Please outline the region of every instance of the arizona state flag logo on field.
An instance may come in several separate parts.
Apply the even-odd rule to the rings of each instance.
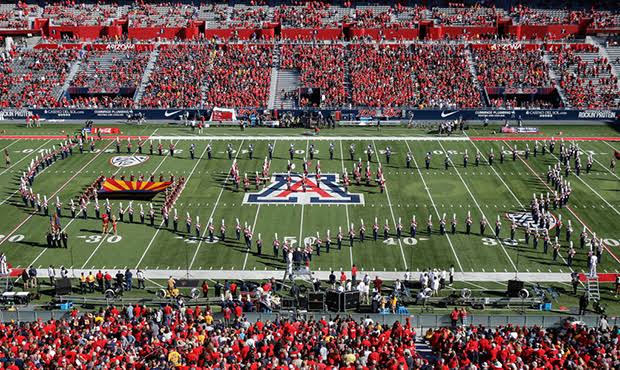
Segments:
[[[140,200],[151,199],[160,192],[163,191],[173,183],[169,182],[128,181],[112,179],[106,179],[98,193],[99,198]]]

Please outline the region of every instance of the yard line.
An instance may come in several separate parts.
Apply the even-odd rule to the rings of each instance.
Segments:
[[[111,145],[113,141],[110,141],[107,146],[89,161],[68,180],[57,190],[52,194],[51,193],[50,199],[51,199],[62,190],[76,177],[96,159]],[[15,232],[35,215],[37,214],[36,210],[35,210],[6,236],[5,238],[0,241],[0,245],[1,245],[12,236]],[[51,166],[47,166],[42,172]]]
[[[147,246],[140,259],[136,265],[134,269],[138,269],[157,236],[162,229],[162,226],[164,222],[163,219],[152,237]],[[206,144],[205,148],[196,162],[185,181],[185,186],[187,185],[190,179],[194,173],[200,161],[204,156],[207,150],[208,146]]]
[[[252,234],[253,232],[254,234],[256,225],[260,210],[261,204],[259,203],[257,207],[257,208],[254,221],[252,227]],[[245,270],[247,263],[248,258],[250,251],[251,250],[247,250],[245,256],[243,265],[242,270]],[[275,139],[273,144],[273,148],[274,150],[277,142],[277,139]]]
[[[24,160],[28,158],[33,154],[36,156],[37,154],[38,156],[38,150],[39,150],[44,146],[48,144],[51,140],[49,140],[34,150],[33,152],[29,153],[22,158],[18,161],[13,164],[2,172],[1,171],[0,175],[2,175]],[[17,141],[13,142],[16,143]]]
[[[61,231],[65,232],[72,223],[78,218],[79,218],[81,212],[76,212],[76,215],[63,227]],[[49,248],[45,247],[37,257],[30,263],[30,265],[34,265],[34,264]],[[119,167],[115,173],[112,175],[115,175],[119,173],[122,168],[123,167]],[[72,274],[75,278],[75,274],[73,266],[72,265]],[[139,149],[137,148],[134,152],[133,154],[137,153]],[[101,153],[105,151],[105,149],[99,152],[100,153]],[[89,200],[86,205],[90,204],[90,200]],[[157,128],[153,133],[152,136],[156,131],[157,133]]]
[[[207,221],[208,222],[213,216],[216,210],[224,190],[227,182],[230,177],[230,170],[222,185],[220,192],[215,202],[211,213]],[[195,252],[189,266],[188,267],[188,271],[192,267],[194,263],[199,251],[202,244],[205,236],[208,230],[208,227],[205,227]],[[239,145],[238,149],[236,151],[234,159],[236,160],[239,154],[242,150],[241,149],[245,140],[244,138]]]
[[[92,258],[96,253],[98,250],[106,240],[107,238],[107,234],[104,238],[103,236],[101,240],[99,243],[84,263],[80,269],[84,269],[86,265]],[[152,171],[152,173],[156,173],[170,156],[169,152],[161,161],[157,167]],[[119,169],[114,173],[114,177],[119,171],[120,173],[121,168],[119,166]],[[177,140],[174,145],[176,146],[177,145],[179,141]],[[129,210],[129,205],[125,208],[125,212],[128,208]]]
[[[534,174],[544,186],[551,191],[554,191],[539,175],[528,163],[519,156],[518,157],[528,168],[532,174]],[[573,208],[567,205],[566,204],[566,208],[578,221],[583,226],[591,233],[593,233],[592,229],[586,225],[572,209]],[[612,257],[620,264],[620,259],[603,243],[604,247]],[[503,143],[511,150],[513,149],[504,139]]]
[[[610,169],[602,163],[596,159],[596,156],[592,155],[593,160],[597,163],[604,169],[618,179],[620,179],[620,177],[615,173],[610,170],[612,169]],[[586,153],[584,152],[584,154],[588,154]],[[581,149],[580,150],[581,152]]]
[[[339,142],[341,153],[341,160],[342,168],[343,174],[345,170],[344,157],[344,153],[342,144],[342,140],[339,140]],[[346,217],[347,223],[345,230],[349,227],[350,223],[350,220],[348,208],[348,204],[345,204]],[[353,249],[349,244],[350,259],[351,267],[353,266],[353,262],[352,249]]]
[[[388,190],[387,184],[385,184],[384,188],[391,214],[393,221],[394,227],[396,227],[397,222],[394,214],[392,205]],[[407,262],[405,257],[401,239],[397,238],[404,264],[405,269],[409,269],[408,268]],[[378,163],[380,166],[380,159],[376,145],[374,140],[372,140],[372,144],[375,152]]]
[[[493,166],[489,165],[489,166],[508,190],[519,205],[523,210],[527,211],[527,209],[524,204],[520,201],[505,182],[503,179],[495,169]],[[559,257],[563,260],[566,265],[568,263],[567,262],[562,255],[563,254],[559,254]],[[477,146],[474,141],[470,142],[475,146],[476,150],[480,152],[479,148]],[[489,163],[486,156],[484,155],[480,155],[484,158],[485,162]],[[567,266],[571,271],[571,272],[575,271],[572,268]],[[517,252],[518,254],[518,250],[517,248]],[[466,132],[465,135],[467,135]]]
[[[460,179],[477,207],[479,211],[487,220],[487,222],[490,222],[482,210],[482,209],[474,196],[471,191],[469,187],[464,180],[457,166],[453,162],[451,157],[449,157],[449,160]],[[515,271],[517,271],[517,267],[508,253],[501,239],[497,237],[499,243],[506,256],[513,267]],[[440,140],[438,142],[442,149],[444,153],[448,153],[447,152]]]
[[[368,136],[358,135],[349,137],[343,136],[319,136],[313,137],[313,141],[327,141],[348,140],[358,140],[369,141],[373,140],[396,141],[435,141],[439,140],[446,141],[469,141],[468,137],[460,136],[443,137],[439,138],[435,136]],[[153,140],[181,140],[204,141],[210,140],[215,141],[238,141],[242,140],[261,141],[272,140],[274,136],[234,136],[230,135],[226,136],[193,136],[189,135],[181,136],[173,136],[162,135],[152,137]],[[276,138],[281,141],[304,141],[309,140],[304,136],[289,136],[283,135]]]
[[[611,208],[616,214],[620,215],[620,211],[619,211],[613,206],[603,197],[594,189],[579,176],[574,176],[580,181],[587,187],[602,200],[603,200],[603,202],[607,204],[607,206]],[[559,160],[555,155],[550,153],[555,159],[559,161]]]
[[[21,138],[19,139],[15,141],[14,141],[8,145],[4,148],[2,149],[2,153],[3,152],[7,149],[11,147],[13,145],[22,140]]]
[[[601,141],[604,143],[614,150],[618,150],[613,146],[607,141]]]
[[[302,235],[303,233],[304,212],[304,210],[305,206],[302,201],[301,208],[300,226],[299,235],[299,240],[298,242],[300,247],[303,249],[305,246],[304,240]],[[304,155],[304,163],[307,159],[307,154],[309,146],[309,140],[306,140],[306,149]]]
[[[426,182],[414,156],[412,156],[414,164],[418,172],[423,184],[429,198],[438,218],[441,219],[441,216],[434,201]],[[450,237],[448,233],[445,233],[450,247],[452,251],[459,268],[462,274],[464,271],[462,265],[454,247]],[[412,152],[408,142],[405,142],[409,151]]]

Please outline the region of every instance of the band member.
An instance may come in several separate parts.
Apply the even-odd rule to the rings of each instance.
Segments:
[[[268,145],[268,157],[270,161],[273,159],[273,153],[274,147],[272,143],[270,142]]]
[[[488,157],[488,161],[490,166],[493,166],[493,162],[495,157],[492,147],[490,153]]]
[[[337,235],[337,244],[338,250],[341,250],[342,248],[342,244],[343,236],[342,229],[339,225],[339,227]]]
[[[397,239],[400,239],[402,235],[402,226],[401,219],[399,216],[396,226],[396,235]]]
[[[457,222],[457,217],[455,212],[451,221],[451,232],[453,235],[456,234]]]
[[[414,214],[410,223],[410,234],[412,238],[415,238],[417,233],[417,224],[416,217]]]
[[[432,231],[433,224],[432,221],[432,215],[429,215],[427,223],[427,231],[428,235],[431,235]]]
[[[194,227],[195,225],[195,237],[196,239],[200,239],[201,237],[201,225],[199,220],[199,216],[196,216],[196,221]]]
[[[467,168],[468,160],[469,156],[468,155],[467,149],[466,148],[463,156],[463,167],[466,168]]]
[[[175,207],[174,211],[173,222],[173,228],[174,232],[177,232],[178,230],[178,217],[177,210]]]
[[[225,235],[226,229],[225,220],[223,219],[221,220],[220,233],[220,239],[223,243],[225,240]]]
[[[169,153],[171,157],[174,157],[174,154],[175,146],[174,144],[171,139],[169,146]]]
[[[439,228],[440,234],[440,235],[444,235],[445,234],[446,226],[445,212],[440,220]]]
[[[384,240],[387,240],[389,236],[389,224],[387,218],[385,221],[383,233],[384,237]]]
[[[500,217],[498,214],[497,217],[495,225],[495,235],[498,239],[500,234],[501,228],[501,224]]]
[[[431,152],[427,152],[426,156],[425,157],[425,169],[428,170],[430,169],[431,156]]]
[[[192,234],[191,233],[192,220],[190,215],[189,212],[186,212],[186,230],[188,235]]]
[[[500,164],[503,164],[504,163],[505,155],[504,148],[502,145],[500,153]]]
[[[516,241],[515,237],[517,226],[516,222],[513,220],[511,224],[510,234],[512,236],[510,237],[511,241],[515,242]]]
[[[275,233],[275,234],[272,246],[273,246],[273,254],[275,258],[277,258],[279,253],[280,246],[280,242],[279,242],[277,233]]]
[[[334,156],[334,143],[332,142],[330,142],[329,147],[330,160],[333,160]]]
[[[485,232],[487,224],[488,223],[485,216],[483,215],[480,221],[480,235],[483,236]]]
[[[210,143],[207,146],[207,150],[208,160],[211,160],[212,158],[212,147]]]
[[[258,236],[256,243],[257,251],[257,255],[260,256],[262,255],[262,251],[263,243],[261,235],[261,233],[259,233]]]
[[[190,146],[190,150],[189,148],[190,153],[190,157],[193,161],[195,158],[195,145],[193,142]]]
[[[376,242],[378,239],[378,235],[379,227],[377,218],[376,216],[373,225],[373,240]]]
[[[213,243],[214,241],[214,227],[212,218],[210,218],[208,224],[207,229],[208,227],[208,237],[209,242]]]
[[[571,223],[571,220],[568,220],[568,222],[566,230],[566,240],[568,243],[571,239],[572,234],[573,230]]]
[[[466,224],[466,234],[470,235],[469,234],[471,233],[471,227],[473,223],[473,222],[470,211],[468,211],[465,224]]]

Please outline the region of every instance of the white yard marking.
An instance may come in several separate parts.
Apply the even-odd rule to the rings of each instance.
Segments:
[[[230,171],[225,179],[223,183],[219,194],[216,200],[211,213],[207,221],[207,222],[212,219],[220,200],[226,185],[230,177]],[[188,270],[192,267],[194,263],[199,251],[202,244],[205,236],[208,230],[208,227],[205,227],[195,252],[189,265]],[[234,158],[236,160],[246,139],[242,139],[238,150],[236,150]]]
[[[518,204],[521,209],[527,212],[527,208],[525,206],[516,196],[505,182],[503,179],[497,172],[493,166],[489,165],[489,166],[492,170],[497,176],[504,185],[509,191]],[[475,141],[471,141],[472,145],[473,144],[477,151],[481,153],[479,149],[475,143]],[[559,257],[563,260],[566,265],[568,263],[567,262],[562,255],[563,254],[559,254]],[[482,155],[480,156],[484,158],[484,159],[487,164],[489,163],[486,156]],[[571,266],[570,268],[571,272],[574,271]],[[517,248],[517,253],[519,253],[519,251]]]
[[[83,269],[96,253],[105,241],[108,238],[102,238],[101,240],[81,267]],[[152,172],[152,173],[156,173],[170,156],[166,155]],[[113,174],[115,175],[119,173],[122,168],[120,168]],[[129,205],[126,206],[124,210],[125,212],[129,209]],[[174,143],[175,147],[178,143],[178,140]]]
[[[2,153],[3,152],[7,149],[11,147],[13,145],[17,143],[22,140],[21,138],[19,139],[15,141],[14,141],[2,149]]]
[[[453,167],[461,181],[477,207],[481,215],[482,215],[486,218],[488,222],[492,222],[484,213],[478,202],[471,191],[469,187],[464,180],[460,173],[457,166],[453,162],[451,157],[449,157],[449,161],[451,162]],[[515,271],[517,271],[517,267],[508,253],[501,239],[497,238],[500,245],[506,256],[513,267]],[[440,140],[438,142],[444,152],[446,151]]]
[[[388,202],[394,227],[395,229],[397,224],[392,205],[391,200],[389,194],[387,183],[386,183],[384,187],[384,189]],[[403,260],[405,269],[408,269],[408,265],[405,256],[404,251],[402,246],[402,242],[400,238],[397,238],[399,246]],[[376,157],[377,159],[379,165],[380,163],[380,159],[378,151],[374,140],[372,140],[373,149],[375,152]]]
[[[594,189],[579,176],[574,176],[593,192],[596,195],[609,207],[617,214],[620,215],[620,211],[619,211],[613,206],[603,197]],[[559,161],[559,160],[555,155],[550,153],[555,159]]]
[[[304,243],[303,232],[304,214],[304,210],[305,206],[302,202],[301,207],[300,227],[299,230],[299,245],[302,249],[303,248],[305,247]],[[304,155],[304,161],[308,160],[307,159],[306,154],[307,156],[309,145],[309,140],[306,140],[306,149]]]
[[[534,176],[538,178],[541,183],[551,191],[553,190],[532,168],[521,156],[518,156],[519,160],[521,160]],[[583,226],[591,233],[593,232],[591,228],[587,226],[572,209],[572,207],[578,208],[576,205],[570,206],[567,205],[566,207],[579,223]],[[620,264],[620,259],[603,243],[604,248],[608,251],[611,256]],[[512,146],[506,142],[506,140],[501,141],[512,151]]]
[[[349,137],[337,136],[316,136],[311,139],[314,141],[333,141],[344,140],[367,141],[381,140],[388,141],[435,141],[439,140],[446,141],[469,141],[468,137],[445,137],[439,138],[432,136],[353,136]],[[171,140],[214,141],[240,141],[244,140],[259,141],[273,140],[274,136],[197,136],[153,136],[152,140]],[[277,136],[277,140],[288,141],[305,141],[310,140],[306,137],[296,136]]]
[[[345,170],[344,157],[344,153],[342,144],[342,140],[340,140],[339,143],[341,154],[341,162],[342,168],[343,174]],[[347,224],[345,231],[350,225],[350,219],[349,215],[348,204],[345,204],[345,208]],[[349,244],[350,265],[353,266],[353,262],[352,249]],[[374,203],[372,206],[374,207]]]
[[[4,174],[20,163],[24,160],[34,155],[34,156],[38,156],[40,154],[39,151],[41,148],[48,144],[51,140],[45,141],[42,145],[35,149],[34,150],[33,152],[29,153],[21,158],[21,159],[14,163],[9,167],[2,172],[1,171],[0,176]],[[20,141],[18,140],[13,143]]]
[[[48,198],[52,199],[70,183],[80,174],[96,159],[97,159],[100,154],[104,153],[105,150],[102,150],[77,171],[76,171],[74,175],[70,178]],[[0,245],[1,245],[12,236],[15,232],[35,215],[38,213],[34,210],[30,215],[14,228],[9,234],[5,236],[5,238],[0,241]],[[107,148],[112,144],[112,140],[106,147]],[[49,166],[48,165],[41,173],[46,170]]]
[[[145,257],[157,236],[162,229],[162,226],[164,222],[163,219],[152,237],[142,255],[135,267],[137,270]],[[185,187],[188,184],[190,179],[193,175],[195,171],[207,150],[208,146],[207,145],[194,165],[187,178],[186,177]],[[188,269],[189,271],[189,266]]]
[[[593,160],[597,163],[608,172],[617,179],[619,179],[620,181],[620,177],[613,172],[606,166],[603,163],[596,159],[596,156],[592,156]]]
[[[431,194],[428,186],[419,167],[415,156],[412,156],[413,161],[421,179],[430,201],[432,206],[434,209],[438,218],[441,219],[441,216]],[[463,267],[454,247],[450,237],[448,233],[445,233],[450,247],[453,253],[454,257],[462,274],[464,272]],[[406,140],[406,144],[408,148],[408,151],[413,153],[407,141]],[[426,208],[426,203],[425,206]]]
[[[256,232],[255,231],[256,226],[261,206],[260,202],[257,206],[257,208],[254,221],[252,227],[252,233]],[[248,257],[250,253],[249,249],[245,254],[244,261],[242,269],[245,270],[246,268]],[[277,138],[273,143],[273,148],[275,151],[276,142],[277,144]]]

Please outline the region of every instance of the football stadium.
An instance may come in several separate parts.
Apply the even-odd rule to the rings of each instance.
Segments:
[[[8,1],[0,4],[0,195],[0,369],[213,369],[579,369],[620,367],[620,176],[615,164],[620,158],[620,9],[616,2],[414,1],[297,1],[164,2]]]

